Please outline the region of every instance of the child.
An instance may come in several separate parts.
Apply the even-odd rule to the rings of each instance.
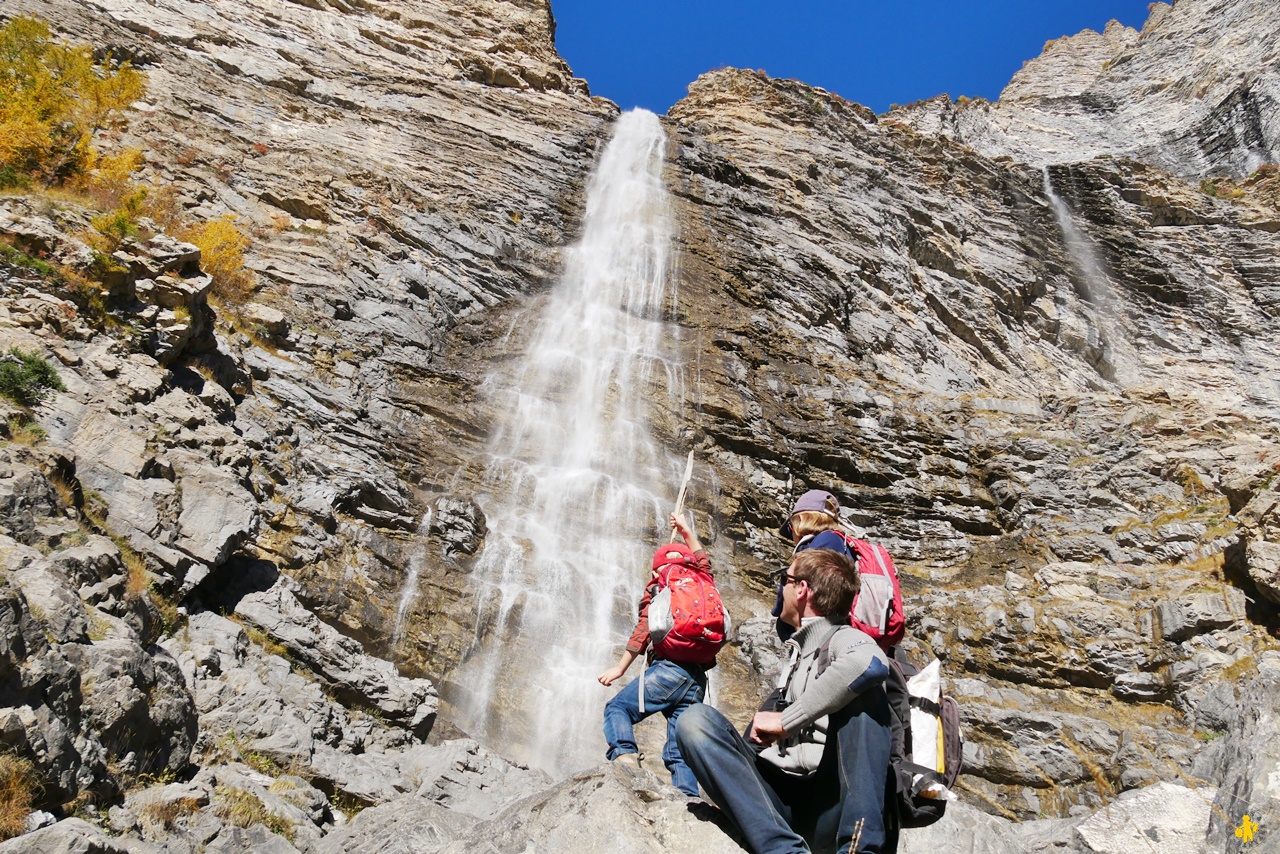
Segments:
[[[840,530],[840,503],[834,495],[824,490],[809,490],[797,500],[789,517],[778,530],[779,535],[791,541],[796,554],[809,549],[827,549],[844,554],[854,561],[859,571],[860,591],[855,598],[851,616],[851,624],[870,636],[891,658],[895,647],[905,634],[904,604],[899,579],[891,557],[884,547],[855,538]],[[776,626],[780,638],[785,642],[795,630],[780,618],[784,591],[780,585],[773,613],[778,619]]]
[[[626,685],[606,706],[604,713],[604,733],[609,745],[606,758],[639,767],[639,757],[633,731],[634,724],[656,712],[662,712],[668,722],[666,743],[663,750],[663,760],[676,787],[691,797],[698,796],[698,785],[693,773],[680,756],[675,737],[676,720],[685,709],[703,699],[706,689],[706,672],[714,663],[715,651],[724,640],[724,625],[719,625],[720,632],[708,630],[705,638],[655,644],[650,656],[651,663],[641,678]],[[712,574],[709,558],[682,514],[672,514],[669,522],[685,543],[658,547],[653,560],[653,573],[639,604],[639,620],[618,663],[596,677],[602,685],[608,686],[623,675],[635,659],[650,646],[649,607],[654,598],[666,586],[673,564],[704,575],[709,582]],[[713,597],[715,607],[721,607],[717,593]],[[714,595],[714,585],[706,584],[707,589]],[[673,639],[677,633],[674,629],[668,636]]]

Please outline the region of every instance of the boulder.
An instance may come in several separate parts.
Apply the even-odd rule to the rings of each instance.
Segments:
[[[178,517],[178,537],[176,546],[207,566],[214,567],[221,565],[235,551],[256,533],[259,520],[257,503],[252,494],[243,487],[233,472],[185,457],[189,462],[175,461],[179,468],[181,491],[181,510]]]
[[[506,854],[517,851],[610,851],[619,854],[658,854],[677,849],[713,854],[742,854],[742,848],[732,837],[718,811],[690,800],[651,771],[609,765],[587,770],[509,807],[492,820],[481,822],[465,835],[439,849],[440,854]]]
[[[1161,602],[1157,605],[1156,612],[1160,636],[1167,641],[1182,641],[1194,635],[1219,628],[1226,628],[1242,623],[1245,615],[1245,594],[1236,587],[1226,587],[1220,592],[1195,594]]]
[[[48,480],[40,471],[30,466],[19,463],[0,466],[0,529],[21,542],[30,543],[36,539],[35,529],[40,522],[59,511],[56,494]]]
[[[952,802],[947,808],[942,818],[926,828],[902,829],[897,854],[935,854],[939,852],[954,852],[960,854],[1076,854],[1081,851],[1074,830],[1080,819],[1048,819],[1017,822],[991,815],[963,802]]]
[[[1259,592],[1273,604],[1280,605],[1280,543],[1264,540],[1251,540],[1246,547],[1246,563],[1249,576],[1258,587]]]
[[[482,510],[474,501],[450,496],[443,496],[435,501],[428,531],[444,540],[444,555],[459,554],[471,555],[479,551],[487,531],[486,519]]]
[[[47,559],[38,551],[21,545],[7,537],[0,536],[0,564],[11,569],[11,581],[21,589],[31,613],[36,615],[50,642],[59,644],[76,643],[87,643],[89,639],[89,615],[84,604],[67,578],[55,570]]]
[[[249,303],[241,308],[241,317],[244,322],[252,327],[261,327],[265,332],[267,337],[276,338],[282,338],[287,335],[288,325],[285,315],[278,309],[258,303]]]
[[[64,645],[61,651],[78,671],[84,730],[118,757],[122,773],[135,775],[159,773],[167,769],[180,773],[188,767],[197,736],[197,715],[194,702],[177,663],[166,651],[158,647],[143,648],[135,641],[127,639],[106,639],[92,644]]]
[[[420,746],[409,749],[397,763],[401,773],[409,779],[417,781],[416,795],[460,813],[483,819],[492,818],[510,803],[532,795],[545,787],[552,781],[545,773],[507,761],[470,739],[456,739],[432,746]]]
[[[388,722],[408,730],[419,738],[425,738],[434,722],[438,703],[435,689],[428,680],[401,677],[392,663],[367,655],[359,642],[344,636],[307,610],[287,588],[283,578],[268,590],[248,593],[235,602],[235,612],[286,648],[295,659],[316,674],[336,697],[359,707],[374,709]]]
[[[52,825],[0,843],[0,854],[138,854],[135,842],[111,838],[103,829],[80,818],[67,818]]]
[[[445,844],[461,837],[477,822],[474,818],[445,808],[427,799],[410,794],[363,810],[346,824],[329,833],[309,854],[434,854]]]
[[[1235,834],[1246,814],[1260,827],[1259,840],[1264,843],[1261,850],[1274,850],[1274,828],[1280,827],[1280,652],[1271,650],[1262,654],[1255,670],[1247,671],[1242,678],[1235,716],[1224,738],[1205,769],[1209,777],[1219,783],[1207,817],[1209,850],[1236,853],[1260,850]]]
[[[1146,788],[1122,794],[1119,799],[1079,824],[1077,831],[1084,843],[1083,850],[1092,854],[1131,854],[1152,845],[1163,854],[1200,854],[1205,848],[1205,833],[1208,828],[1217,790],[1211,787],[1189,788],[1171,783],[1162,782]]]

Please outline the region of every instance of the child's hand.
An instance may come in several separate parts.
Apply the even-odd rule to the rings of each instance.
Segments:
[[[610,668],[598,675],[597,679],[603,686],[608,686],[622,676],[626,669],[619,666],[615,666]]]
[[[696,535],[692,530],[683,514],[672,513],[670,517],[670,522],[671,526],[675,531],[692,550],[696,551],[700,549],[701,545]]]

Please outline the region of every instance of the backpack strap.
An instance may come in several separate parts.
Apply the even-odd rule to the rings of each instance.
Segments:
[[[911,707],[918,709],[927,714],[934,716],[941,717],[942,713],[942,709],[941,705],[926,698],[911,695],[909,700]]]
[[[911,774],[913,780],[910,793],[914,796],[927,787],[933,784],[946,785],[945,778],[935,770],[904,759],[897,762],[897,767]]]
[[[841,629],[846,628],[846,625],[838,625],[831,629],[824,640],[817,654],[815,664],[816,672],[813,674],[815,679],[829,667],[831,660],[830,645],[835,636]]]

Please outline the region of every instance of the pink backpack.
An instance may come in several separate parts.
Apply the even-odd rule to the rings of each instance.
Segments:
[[[706,665],[712,663],[729,634],[729,619],[712,576],[699,568],[688,547],[682,544],[660,546],[654,554],[653,565],[658,574],[652,583],[661,588],[651,599],[648,613],[650,634],[656,656],[677,662]],[[668,558],[667,554],[674,551],[682,553],[679,559]]]
[[[837,529],[837,534],[842,538],[856,559],[861,581],[861,589],[854,601],[851,613],[851,624],[873,638],[882,649],[886,650],[898,644],[904,636],[906,626],[903,599],[898,576],[891,557],[884,547],[855,538]]]

